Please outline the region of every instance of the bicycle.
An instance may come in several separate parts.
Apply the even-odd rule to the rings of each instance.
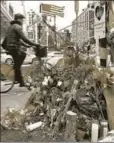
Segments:
[[[40,58],[38,54],[39,51],[37,49],[35,52],[36,58],[35,58],[33,63],[30,66],[27,71],[23,76],[25,82],[28,83],[26,87],[27,87],[28,90],[30,90],[30,88],[33,84],[31,80],[32,80],[35,78],[33,77],[35,69],[37,66],[39,69],[39,73],[45,73],[47,69],[47,65],[49,65],[51,67],[53,66],[46,61],[44,61],[43,62],[42,57],[45,57],[45,52],[43,53],[42,54]],[[10,91],[14,86],[15,85],[14,76],[14,70],[13,65],[9,65],[5,63],[1,63],[1,71],[0,75],[1,85],[0,93],[6,93]]]

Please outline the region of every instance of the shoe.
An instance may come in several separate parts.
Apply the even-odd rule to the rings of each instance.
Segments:
[[[20,83],[20,87],[26,87],[25,83]]]
[[[20,84],[20,87],[26,87],[26,85],[24,84]]]
[[[20,83],[20,87],[25,87],[26,85],[24,81],[21,81]]]

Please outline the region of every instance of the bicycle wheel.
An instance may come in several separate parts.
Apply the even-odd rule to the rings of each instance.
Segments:
[[[7,64],[1,64],[1,68],[0,79],[1,84],[0,93],[6,93],[12,89],[14,85],[14,70],[12,66]]]

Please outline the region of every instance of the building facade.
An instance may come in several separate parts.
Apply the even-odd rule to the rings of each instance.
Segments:
[[[27,14],[26,21],[28,22],[26,22],[28,26],[29,26],[33,25],[33,21],[35,14],[36,16],[35,10],[34,12],[31,8],[29,12],[27,12]]]
[[[0,1],[1,5],[0,13],[1,25],[1,29],[0,34],[1,32],[1,38],[0,36],[1,41],[2,41],[5,35],[7,30],[10,25],[10,21],[13,19],[14,13],[13,6],[12,8],[11,4],[9,4],[6,0],[2,0]]]
[[[83,46],[86,42],[90,42],[92,38],[93,40],[94,36],[94,8],[93,10],[92,5],[90,5],[85,9],[84,9],[80,15],[72,22],[72,27],[71,34],[72,32],[71,36],[71,40],[74,44],[76,46],[83,47]],[[76,35],[77,33],[77,37]]]
[[[36,41],[35,36],[35,29],[36,31],[35,27],[35,23],[34,19],[36,18],[36,14],[34,10],[33,12],[32,8],[28,13],[27,11],[26,18],[27,31],[27,35],[30,40],[35,42]]]
[[[69,30],[65,30],[63,31],[58,33],[57,40],[58,47],[62,48],[63,46],[63,48],[68,46],[68,44],[71,44],[71,34]]]
[[[43,22],[42,18],[34,12],[32,11],[28,13],[30,15],[26,17],[28,17],[28,23],[27,21],[28,25],[27,23],[28,27],[27,25],[28,38],[33,41],[37,43],[39,43],[39,42],[44,45],[48,45],[48,29],[47,25]]]

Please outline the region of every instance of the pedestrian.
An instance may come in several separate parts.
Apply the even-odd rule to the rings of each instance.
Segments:
[[[2,47],[7,50],[12,57],[14,61],[14,65],[15,77],[15,83],[19,83],[21,88],[22,87],[26,86],[25,85],[24,80],[22,76],[21,70],[21,66],[23,63],[26,56],[26,55],[25,51],[21,49],[21,46],[25,46],[28,47],[33,46],[37,46],[39,48],[40,45],[29,40],[25,35],[23,31],[22,27],[25,17],[25,16],[19,13],[14,15],[14,19],[15,20],[11,21],[10,26],[7,31],[6,35],[2,44]]]

